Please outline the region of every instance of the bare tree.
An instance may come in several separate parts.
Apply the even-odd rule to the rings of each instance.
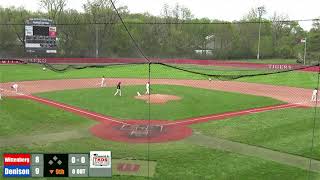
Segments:
[[[119,18],[114,9],[110,0],[87,0],[87,1],[83,6],[86,16],[86,17],[89,22],[96,23],[95,28],[91,28],[90,32],[91,31],[96,33],[96,47],[97,47],[96,51],[101,51],[104,49],[109,49],[107,48],[102,48],[101,45],[107,46],[105,45],[109,44],[105,42],[111,42],[112,35],[114,32],[115,26],[117,26],[113,24],[119,22]],[[129,13],[126,6],[119,6],[121,7],[117,7],[118,12],[122,15]],[[117,0],[113,0],[113,4],[117,4]],[[101,23],[103,24],[98,24]]]
[[[67,0],[40,0],[40,6],[46,9],[48,14],[49,18],[56,21],[58,17],[63,11],[67,4]]]
[[[278,15],[275,11],[272,17],[271,16],[272,26],[272,33],[274,46],[278,45],[279,42],[278,41],[282,35],[283,35],[285,26],[288,26],[288,24],[286,21],[290,18],[286,15]]]

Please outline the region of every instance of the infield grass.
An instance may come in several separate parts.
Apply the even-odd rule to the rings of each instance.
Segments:
[[[156,85],[151,86],[153,94],[166,94],[180,96],[182,99],[178,101],[171,101],[165,104],[152,104],[150,108],[151,117],[150,118],[156,120],[175,120],[214,114],[267,106],[279,104],[283,102],[266,97],[261,97],[250,95],[202,89],[182,86]],[[82,89],[76,90],[70,90],[42,93],[39,96],[78,107],[92,111],[122,119],[149,119],[149,105],[145,101],[134,99],[138,91],[142,94],[145,88],[144,86],[131,86],[127,87],[123,86],[122,91],[123,95],[122,97],[114,96],[115,88]]]

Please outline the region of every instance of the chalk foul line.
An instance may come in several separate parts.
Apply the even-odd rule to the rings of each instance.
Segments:
[[[178,125],[179,124],[184,125],[188,125],[196,123],[200,123],[204,121],[206,121],[222,119],[238,116],[263,112],[274,110],[287,109],[285,108],[303,107],[303,102],[299,102],[301,103],[284,104],[272,106],[257,108],[247,110],[243,110],[234,112],[230,112],[219,114],[210,115],[201,117],[187,119],[165,124],[162,124],[162,126]],[[0,88],[0,90],[1,90],[17,94],[17,95],[40,102],[47,104],[52,105],[59,108],[71,111],[76,112],[104,120],[113,122],[124,125],[132,125],[121,120],[117,120],[113,118],[111,118],[81,109],[76,107],[71,107],[71,106],[49,100],[35,96],[25,94],[3,89]]]

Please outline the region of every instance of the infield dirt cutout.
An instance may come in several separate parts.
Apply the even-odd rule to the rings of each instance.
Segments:
[[[156,104],[164,104],[170,101],[177,101],[182,99],[181,97],[173,95],[161,94],[149,94],[151,95],[147,95],[135,96],[136,99],[143,100],[147,103]],[[150,103],[149,101],[150,99]]]

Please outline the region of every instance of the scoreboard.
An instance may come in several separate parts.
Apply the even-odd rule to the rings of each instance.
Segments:
[[[112,177],[111,152],[109,151],[90,151],[90,153],[85,153],[81,154],[77,153],[65,154],[29,154],[25,153],[17,154],[7,153],[3,154],[3,177]]]
[[[56,42],[57,38],[57,29],[52,20],[46,19],[30,19],[26,21],[25,26],[25,48],[26,52],[33,53],[57,53],[57,46]]]

